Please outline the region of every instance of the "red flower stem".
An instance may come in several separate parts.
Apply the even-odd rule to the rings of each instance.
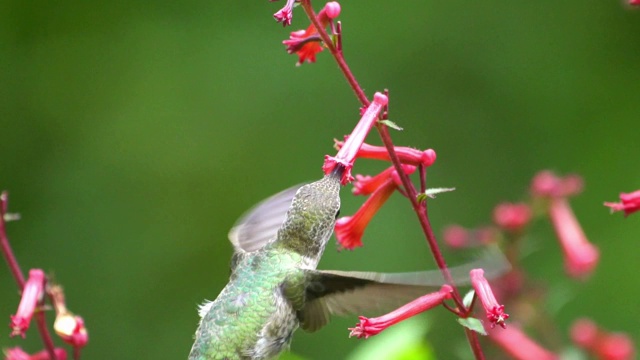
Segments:
[[[300,3],[305,12],[312,23],[316,28],[325,45],[332,54],[350,86],[363,106],[367,107],[370,103],[367,97],[355,78],[348,66],[341,52],[334,45],[332,40],[318,19],[311,5],[311,0],[302,0]]]
[[[407,174],[404,173],[400,162],[389,134],[388,129],[385,125],[378,123],[377,128],[381,138],[388,152],[391,160],[398,174],[407,193],[412,206],[415,211],[432,253],[437,265],[441,272],[447,284],[451,285],[453,289],[452,296],[456,304],[462,304],[462,299],[458,290],[453,281],[452,277],[439,247],[428,218],[427,214],[426,201],[424,206],[417,202],[417,193]],[[368,106],[370,102],[354,76],[346,62],[342,53],[335,47],[331,38],[319,21],[311,5],[311,0],[301,0],[301,5],[311,22],[316,28],[318,33],[336,61],[341,71],[360,102],[364,106]],[[465,328],[465,333],[476,360],[485,360],[476,332]]]
[[[426,191],[426,167],[421,163],[420,162],[418,169],[419,174],[420,178],[420,191],[421,193],[425,193]]]
[[[0,245],[2,253],[13,276],[20,290],[24,289],[25,279],[20,267],[10,245],[6,232],[5,216],[8,203],[8,196],[7,192],[3,192],[0,196]]]
[[[0,196],[0,246],[2,253],[15,280],[20,291],[24,290],[25,282],[24,275],[12,250],[6,233],[6,228],[5,215],[8,208],[8,196],[7,192],[3,192]],[[35,314],[36,320],[40,335],[42,339],[50,359],[56,360],[58,359],[55,352],[53,341],[46,325],[46,320],[44,312],[40,310]],[[40,308],[43,308],[44,303],[40,303]]]
[[[58,360],[54,348],[54,344],[48,329],[46,322],[45,314],[43,310],[39,310],[35,315],[36,317],[36,321],[38,329],[46,350],[48,354],[50,359]],[[42,308],[43,303],[40,307]]]

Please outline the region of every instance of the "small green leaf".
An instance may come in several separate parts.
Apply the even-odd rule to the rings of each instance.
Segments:
[[[423,202],[427,199],[427,195],[425,193],[421,193],[416,196],[416,199],[418,203]]]
[[[387,126],[396,130],[401,131],[403,130],[403,128],[399,126],[391,120],[386,119],[377,121]]]
[[[424,194],[428,197],[431,198],[435,198],[435,195],[441,193],[454,191],[457,189],[455,188],[429,188],[431,189],[427,189]]]
[[[458,318],[457,321],[463,326],[482,335],[486,336],[487,334],[481,321],[478,319],[471,317],[467,317],[469,318]]]
[[[472,302],[475,295],[475,291],[474,290],[470,290],[464,297],[463,300],[463,304],[468,310],[470,307]]]

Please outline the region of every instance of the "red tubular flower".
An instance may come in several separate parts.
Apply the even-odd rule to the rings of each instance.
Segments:
[[[563,250],[565,261],[565,269],[569,276],[579,278],[583,278],[589,275],[593,271],[597,264],[599,259],[599,251],[593,244],[589,243],[566,198],[552,198],[550,204],[549,215],[555,231]]]
[[[543,348],[516,326],[511,325],[509,328],[501,330],[489,330],[488,333],[489,338],[501,348],[517,360],[554,360],[559,359],[559,356]]]
[[[19,347],[7,349],[5,351],[5,360],[50,360],[49,353],[45,350],[41,351],[35,354],[31,355],[25,352]],[[54,350],[57,360],[67,360],[67,354],[65,350],[61,348],[55,348]]]
[[[350,337],[354,336],[367,338],[376,335],[387,328],[395,324],[418,314],[436,307],[440,305],[446,300],[451,298],[453,289],[448,285],[443,285],[439,291],[429,294],[423,296],[385,315],[374,318],[359,317],[360,322],[353,328],[349,328],[350,332]]]
[[[294,53],[298,54],[299,59],[296,65],[299,66],[306,61],[310,63],[315,62],[316,53],[322,52],[323,48],[320,43],[322,41],[315,26],[312,24],[305,30],[301,30],[290,33],[290,39],[282,41],[290,55]],[[339,3],[335,2],[328,2],[325,6],[317,15],[319,22],[325,27],[330,24],[340,13],[341,9]],[[288,24],[291,20],[290,10],[287,14],[285,7],[273,16],[274,17],[284,11],[281,18],[286,19],[288,13]],[[284,20],[282,25],[288,25]]]
[[[44,292],[45,276],[43,271],[39,269],[32,269],[29,273],[29,277],[23,288],[22,295],[16,315],[11,316],[11,322],[10,326],[12,330],[11,336],[19,335],[24,338],[26,330],[29,328],[30,322],[38,302],[42,297]]]
[[[436,152],[432,149],[428,149],[423,151],[407,147],[393,147],[401,163],[415,166],[422,165],[426,167],[430,166],[436,161]],[[359,158],[365,158],[390,161],[390,158],[386,148],[381,146],[376,146],[364,143],[363,143],[356,156]],[[345,142],[334,140],[336,148],[340,149],[344,144]],[[346,139],[348,142],[348,137]]]
[[[378,188],[386,181],[390,178],[395,170],[393,166],[392,166],[375,176],[363,175],[358,174],[355,176],[356,180],[353,184],[354,187],[352,191],[354,195],[368,195],[374,192]],[[411,174],[415,171],[416,167],[409,165],[402,165],[403,170],[407,174]]]
[[[357,154],[371,128],[375,122],[381,110],[388,102],[388,97],[378,92],[374,94],[374,98],[364,114],[352,132],[349,138],[338,152],[335,157],[326,155],[323,170],[325,174],[331,173],[337,164],[341,164],[345,169],[341,182],[344,185],[353,180],[351,174],[351,170]]]
[[[624,211],[625,217],[632,213],[640,210],[640,190],[637,190],[631,193],[620,193],[620,198],[621,202],[617,203],[605,202],[604,205],[610,208],[612,212],[619,211]]]
[[[513,232],[519,232],[527,225],[531,218],[531,211],[528,205],[523,203],[511,204],[513,203],[502,203],[494,208],[493,217],[495,224],[506,231]]]
[[[640,6],[640,0],[629,0],[629,4],[632,6]]]
[[[336,221],[334,229],[337,240],[341,247],[350,250],[363,245],[361,239],[368,224],[378,210],[386,201],[390,197],[397,187],[393,179],[389,178],[377,189],[371,195],[354,215],[340,218]]]
[[[476,295],[480,300],[486,313],[487,317],[491,324],[491,329],[497,324],[506,329],[505,321],[509,318],[508,314],[504,312],[504,305],[500,305],[497,301],[489,284],[484,275],[484,271],[481,269],[474,269],[470,271],[471,282],[474,289],[475,289]]]

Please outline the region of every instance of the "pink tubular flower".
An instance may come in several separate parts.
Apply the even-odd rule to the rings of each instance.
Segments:
[[[384,184],[392,175],[395,170],[393,166],[392,166],[375,176],[363,175],[358,174],[355,176],[356,180],[353,184],[354,187],[352,191],[354,195],[368,195],[374,192],[378,188]],[[403,170],[407,174],[411,174],[415,171],[416,167],[409,165],[402,165]]]
[[[593,271],[597,264],[599,259],[599,251],[593,244],[589,243],[566,198],[553,198],[550,203],[549,214],[552,223],[563,250],[565,261],[565,269],[568,275],[578,278],[583,278],[589,275]]]
[[[388,102],[388,97],[378,92],[374,94],[374,98],[364,114],[352,132],[349,138],[338,152],[335,157],[326,155],[323,170],[325,174],[331,173],[337,164],[341,164],[345,169],[341,180],[342,186],[353,180],[351,172],[357,153],[374,123],[377,119],[379,114],[382,109]]]
[[[572,325],[570,331],[570,337],[575,344],[591,353],[601,360],[630,360],[635,359],[635,348],[632,341],[626,334],[618,333],[610,333],[598,328],[594,322],[588,319],[584,318],[575,321]]]
[[[64,293],[62,287],[58,285],[52,285],[49,290],[56,313],[56,318],[54,324],[54,330],[58,336],[60,336],[62,340],[76,348],[84,347],[88,341],[88,332],[84,324],[82,317],[73,314],[66,308]]]
[[[5,351],[5,360],[50,360],[49,353],[45,350],[41,351],[35,354],[31,355],[25,352],[19,347],[7,349]],[[54,351],[57,360],[67,360],[67,354],[65,350],[61,348],[55,348]]]
[[[289,25],[291,25],[292,17],[292,11],[295,0],[287,0],[285,6],[273,15],[277,22],[281,22],[285,27]]]
[[[443,237],[445,244],[452,248],[464,248],[469,246],[470,240],[470,235],[468,230],[461,226],[457,225],[453,225],[446,227],[443,233]]]
[[[527,225],[531,218],[531,211],[528,205],[523,203],[511,204],[513,203],[502,203],[494,208],[493,217],[495,224],[506,231],[513,232],[519,232]]]
[[[632,213],[640,210],[640,190],[637,190],[631,193],[620,193],[620,198],[621,202],[617,203],[605,202],[604,205],[610,208],[612,212],[619,211],[624,211],[625,217]]]
[[[471,282],[474,289],[475,289],[476,295],[480,300],[486,313],[487,317],[491,324],[491,329],[497,324],[506,329],[505,321],[509,318],[508,314],[504,312],[504,305],[499,305],[489,284],[484,275],[484,271],[481,269],[474,269],[470,271]]]
[[[321,40],[317,30],[312,23],[306,30],[299,30],[290,33],[290,39],[282,41],[286,47],[287,53],[292,54],[296,53],[299,59],[296,65],[300,66],[306,61],[310,63],[315,62],[316,54],[322,51]],[[317,16],[319,22],[325,27],[330,24],[340,14],[340,5],[336,2],[328,2]],[[289,25],[290,23],[290,12],[289,14]],[[275,16],[281,12],[277,12]],[[285,10],[284,7],[281,11]],[[287,23],[283,22],[283,25]]]
[[[11,325],[12,331],[11,336],[19,335],[24,338],[26,330],[29,328],[30,322],[38,302],[42,297],[44,292],[45,276],[43,271],[39,269],[32,269],[29,273],[29,277],[23,288],[21,300],[16,315],[11,316]]]
[[[517,360],[555,360],[560,357],[542,347],[529,337],[520,329],[516,326],[510,326],[509,328],[500,330],[489,330],[488,333],[489,338],[501,348]]]
[[[432,149],[428,149],[423,151],[407,147],[393,147],[401,163],[415,166],[422,165],[426,167],[430,166],[436,161],[436,152]],[[360,158],[365,158],[390,161],[389,155],[385,147],[371,145],[363,143],[356,156]],[[340,149],[344,144],[345,142],[334,140],[336,148]]]
[[[374,318],[359,317],[360,321],[354,328],[349,328],[350,332],[350,337],[354,336],[367,338],[376,335],[387,328],[395,324],[418,314],[436,307],[440,305],[446,300],[451,298],[452,287],[448,285],[443,285],[439,291],[429,294],[423,296],[385,315]]]
[[[640,0],[629,0],[629,4],[632,6],[640,6]]]

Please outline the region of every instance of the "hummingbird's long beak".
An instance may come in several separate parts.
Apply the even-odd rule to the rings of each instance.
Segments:
[[[336,178],[341,179],[346,169],[343,164],[337,163],[333,170],[331,171],[330,176]]]

